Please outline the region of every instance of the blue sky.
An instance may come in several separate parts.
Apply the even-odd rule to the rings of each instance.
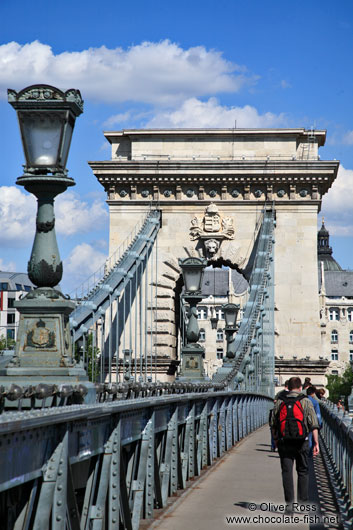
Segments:
[[[0,173],[0,269],[26,270],[33,237],[35,208],[34,200],[14,183],[20,174],[23,158],[15,112],[7,102],[6,88],[20,89],[33,83],[50,83],[65,89],[73,87],[80,89],[85,102],[85,112],[77,120],[68,163],[69,173],[78,183],[74,189],[57,199],[56,212],[59,247],[64,263],[63,289],[69,292],[100,265],[107,253],[108,219],[104,193],[86,162],[109,158],[109,147],[101,131],[134,127],[179,126],[232,127],[236,119],[238,127],[312,127],[328,130],[326,146],[320,150],[321,159],[340,159],[341,167],[338,179],[324,200],[322,214],[330,231],[335,257],[344,268],[353,268],[353,74],[352,70],[353,32],[353,6],[351,0],[331,1],[300,1],[293,3],[278,1],[201,0],[170,2],[156,0],[127,2],[106,0],[100,3],[87,0],[64,1],[57,5],[39,0],[35,4],[22,0],[16,2],[0,0],[0,121],[2,128],[0,147],[1,164]]]

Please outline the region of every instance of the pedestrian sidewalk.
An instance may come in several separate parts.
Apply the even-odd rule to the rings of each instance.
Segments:
[[[269,530],[273,528],[288,530],[292,528],[299,530],[319,529],[324,527],[320,524],[309,524],[309,517],[320,516],[319,512],[303,513],[298,512],[294,515],[299,518],[296,522],[291,522],[289,516],[283,512],[285,506],[283,492],[279,458],[277,453],[270,450],[270,435],[268,425],[251,434],[229,451],[218,464],[188,490],[149,527],[161,530],[189,530],[248,529],[246,530],[265,528]],[[317,499],[317,494],[314,476],[312,472],[310,483],[313,502]]]

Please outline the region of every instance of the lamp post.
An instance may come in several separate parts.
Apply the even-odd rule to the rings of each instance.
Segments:
[[[203,258],[189,257],[191,258],[179,259],[179,264],[181,268],[184,281],[184,300],[189,304],[188,317],[188,323],[186,333],[186,340],[181,351],[182,357],[181,378],[194,379],[203,379],[204,375],[203,364],[204,350],[201,345],[196,342],[199,340],[200,332],[197,317],[197,303],[202,300],[201,289],[204,270],[207,264],[207,260]]]
[[[35,384],[39,382],[60,383],[88,381],[85,370],[75,364],[70,338],[69,317],[76,304],[69,300],[56,288],[62,277],[63,270],[56,239],[55,229],[54,200],[57,195],[66,191],[67,187],[75,185],[74,180],[68,176],[66,166],[75,120],[83,111],[83,102],[79,90],[71,89],[65,92],[48,85],[32,85],[19,92],[8,90],[8,100],[17,112],[25,158],[24,174],[17,179],[17,183],[36,196],[38,203],[35,237],[28,266],[28,276],[36,288],[14,304],[20,313],[20,322],[15,354],[12,361],[5,370],[0,370],[0,381],[5,382],[9,380],[24,384]]]
[[[227,344],[226,361],[232,361],[235,357],[236,353],[235,346],[235,339],[233,335],[237,329],[237,324],[236,324],[238,313],[240,308],[239,304],[228,303],[222,306],[222,310],[224,311],[225,321],[225,328]]]

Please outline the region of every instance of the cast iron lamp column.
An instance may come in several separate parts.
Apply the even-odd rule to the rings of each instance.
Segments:
[[[227,345],[226,360],[232,362],[235,358],[236,354],[234,333],[237,331],[237,325],[236,323],[240,305],[236,304],[229,303],[222,306],[222,310],[224,311],[225,321],[225,329]]]
[[[203,362],[204,352],[204,348],[196,342],[199,340],[200,334],[197,317],[197,304],[202,300],[201,289],[204,270],[207,264],[207,259],[193,257],[191,258],[179,259],[179,264],[181,268],[184,281],[184,290],[185,288],[184,300],[189,304],[188,317],[188,323],[186,333],[186,344],[183,345],[181,352],[182,357],[181,378],[197,380],[204,378]]]
[[[76,305],[67,299],[56,287],[62,278],[63,269],[57,244],[55,231],[54,200],[57,195],[66,191],[67,187],[75,185],[74,180],[68,176],[66,166],[75,120],[83,111],[83,102],[79,90],[71,89],[65,92],[48,85],[33,85],[18,92],[8,89],[8,100],[17,112],[26,162],[23,175],[17,179],[17,183],[36,196],[38,203],[36,222],[36,232],[28,267],[29,278],[37,287],[14,305],[20,311],[20,323],[15,355],[11,364],[0,375],[11,376],[12,381],[28,384],[40,382],[56,383],[88,381],[85,371],[76,365],[71,345],[69,323],[69,315]]]

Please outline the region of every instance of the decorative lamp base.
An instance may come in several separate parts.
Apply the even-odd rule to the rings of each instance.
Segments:
[[[181,349],[181,370],[177,381],[196,381],[205,380],[204,365],[203,367],[204,349],[200,345],[196,344],[191,344]]]
[[[73,302],[65,298],[61,292],[55,289],[47,288],[38,288],[30,292],[22,299],[14,303],[20,314],[20,320],[15,354],[7,366],[0,369],[0,384],[7,388],[12,384],[23,386],[36,385],[42,383],[59,385],[66,384],[74,385],[81,383],[87,387],[90,395],[85,402],[92,402],[94,386],[89,380],[84,368],[76,363],[73,356],[69,326],[69,317],[75,306]]]

